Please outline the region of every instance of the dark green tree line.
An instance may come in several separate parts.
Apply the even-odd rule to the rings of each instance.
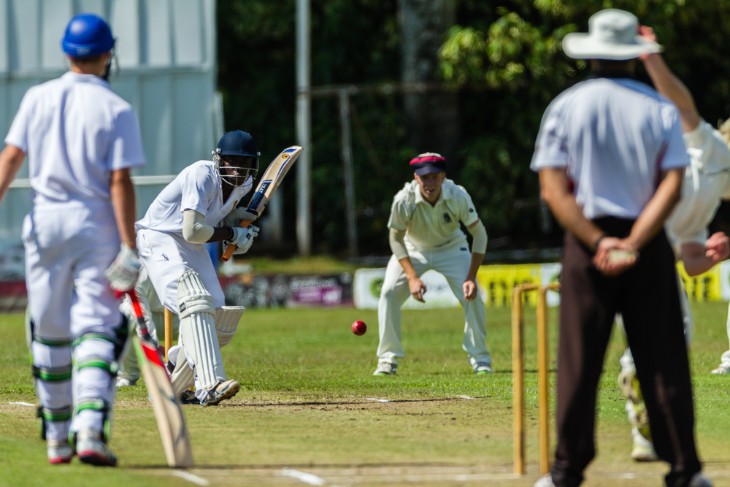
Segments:
[[[490,249],[536,247],[556,244],[561,232],[540,210],[536,176],[528,168],[542,112],[556,94],[587,75],[584,63],[572,61],[563,55],[559,42],[568,31],[586,31],[589,16],[601,8],[614,7],[633,11],[644,24],[652,26],[665,48],[665,59],[693,92],[701,115],[712,124],[730,115],[730,58],[724,54],[730,28],[730,3],[713,0],[615,0],[527,0],[499,1],[461,0],[456,3],[456,22],[441,33],[441,47],[423,55],[438,59],[440,82],[455,94],[447,103],[458,103],[460,133],[449,176],[469,188],[490,235]],[[219,87],[223,94],[227,128],[243,128],[254,133],[261,147],[264,165],[283,147],[295,142],[295,1],[228,0],[218,3]],[[398,83],[403,77],[399,2],[388,0],[331,0],[311,2],[312,85]],[[388,253],[385,225],[393,194],[411,177],[406,163],[418,148],[410,146],[404,95],[372,93],[352,97],[352,121],[360,250],[363,255],[384,255]],[[346,245],[344,227],[345,216],[337,100],[319,96],[312,103],[312,211],[315,234],[313,252],[341,254]],[[287,222],[295,219],[295,180],[292,175],[284,193]],[[291,222],[291,249],[296,249]],[[407,0],[410,8],[422,0]]]

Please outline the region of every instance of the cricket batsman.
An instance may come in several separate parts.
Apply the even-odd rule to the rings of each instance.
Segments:
[[[254,139],[248,132],[238,130],[224,133],[213,152],[213,160],[200,160],[188,166],[160,192],[150,206],[144,217],[136,223],[139,256],[157,295],[163,305],[179,316],[179,344],[168,351],[169,366],[173,367],[172,386],[178,398],[194,384],[196,397],[201,406],[213,406],[236,395],[241,385],[226,376],[220,348],[230,342],[236,331],[244,307],[224,307],[225,299],[216,271],[205,244],[211,241],[235,244],[237,255],[248,251],[260,230],[254,224],[246,228],[237,225],[242,220],[254,221],[256,216],[236,206],[251,189],[258,170],[259,156]]]

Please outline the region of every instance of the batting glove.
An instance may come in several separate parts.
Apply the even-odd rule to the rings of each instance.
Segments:
[[[234,255],[238,255],[246,253],[252,245],[254,239],[258,236],[260,229],[254,225],[247,227],[233,227],[234,237],[229,243],[236,245],[236,250],[234,251]]]
[[[258,215],[252,212],[247,211],[245,208],[234,208],[224,219],[224,225],[233,227],[237,227],[241,225],[241,221],[249,221],[254,222],[258,217]]]
[[[112,288],[116,291],[124,293],[129,291],[134,287],[139,275],[141,268],[141,264],[137,256],[137,252],[122,242],[120,250],[116,258],[105,272],[105,274]]]

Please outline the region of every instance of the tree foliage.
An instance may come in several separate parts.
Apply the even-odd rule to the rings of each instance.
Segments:
[[[452,27],[439,53],[444,81],[463,90],[474,90],[469,96],[476,113],[466,115],[475,119],[470,125],[478,130],[467,139],[465,172],[469,175],[467,180],[484,182],[479,188],[471,187],[492,236],[505,237],[499,241],[505,245],[522,247],[556,242],[560,232],[551,220],[547,222],[539,211],[537,180],[528,168],[542,113],[551,99],[572,84],[586,78],[586,63],[567,59],[560,46],[562,38],[571,31],[587,31],[589,16],[603,8],[621,8],[635,13],[643,24],[652,26],[666,49],[665,58],[694,94],[701,113],[711,124],[727,116],[728,94],[728,58],[722,54],[723,41],[728,38],[730,24],[706,20],[728,18],[730,3],[707,1],[687,2],[680,0],[584,1],[537,0],[533,1],[494,2],[462,1],[458,25]],[[542,227],[546,223],[552,223],[551,231]],[[649,79],[643,72],[639,74],[646,83]]]
[[[461,149],[452,162],[449,176],[469,189],[490,235],[490,249],[541,246],[556,243],[560,229],[540,211],[537,180],[529,165],[542,113],[553,97],[588,74],[584,62],[569,60],[561,51],[561,39],[569,32],[587,30],[589,16],[603,8],[614,7],[633,11],[643,24],[652,26],[664,47],[666,61],[693,92],[701,115],[712,124],[729,116],[730,58],[724,54],[730,29],[730,2],[711,0],[521,0],[493,2],[462,0],[458,2],[456,24],[443,33],[443,46],[431,55],[438,57],[443,82],[458,93],[462,120]],[[295,142],[295,1],[231,0],[218,3],[219,87],[223,93],[227,128],[248,129],[255,135],[267,162],[283,147]],[[312,86],[355,84],[397,83],[402,73],[397,3],[391,0],[330,0],[311,2]],[[406,163],[413,154],[405,132],[402,97],[396,94],[370,93],[352,97],[352,121],[360,247],[363,254],[388,254],[385,226],[393,194],[410,176]],[[315,232],[314,253],[338,253],[345,249],[345,215],[337,99],[332,97],[313,98],[312,209]],[[294,177],[285,187],[287,222],[295,221]],[[295,249],[292,222],[289,237]]]

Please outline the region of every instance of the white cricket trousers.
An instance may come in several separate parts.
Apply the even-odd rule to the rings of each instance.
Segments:
[[[111,204],[107,202],[74,202],[34,206],[24,220],[23,235],[31,334],[31,349],[33,360],[36,390],[41,406],[48,439],[60,440],[68,437],[70,431],[89,429],[101,432],[110,426],[115,387],[112,379],[112,363],[116,360],[118,331],[122,324],[122,316],[119,310],[120,301],[114,295],[104,273],[119,251],[120,242]]]
[[[139,256],[145,268],[156,293],[161,303],[176,314],[178,314],[177,294],[178,282],[185,271],[192,269],[198,273],[201,280],[214,299],[214,308],[221,308],[225,303],[225,298],[214,265],[205,245],[188,243],[182,236],[146,229],[139,229],[137,233],[137,244]]]
[[[474,366],[477,362],[491,364],[491,357],[486,346],[486,313],[484,301],[478,291],[476,299],[466,301],[463,294],[463,283],[467,275],[471,259],[467,245],[463,244],[443,249],[424,251],[416,251],[409,249],[409,256],[416,272],[421,277],[427,270],[435,270],[445,277],[451,289],[463,308],[465,321],[462,348],[467,353],[470,364]],[[405,356],[401,343],[401,307],[410,294],[407,280],[404,271],[395,256],[391,256],[387,266],[378,306],[379,334],[380,341],[377,351],[378,360],[398,364],[398,359]],[[428,302],[428,293],[424,298]]]

